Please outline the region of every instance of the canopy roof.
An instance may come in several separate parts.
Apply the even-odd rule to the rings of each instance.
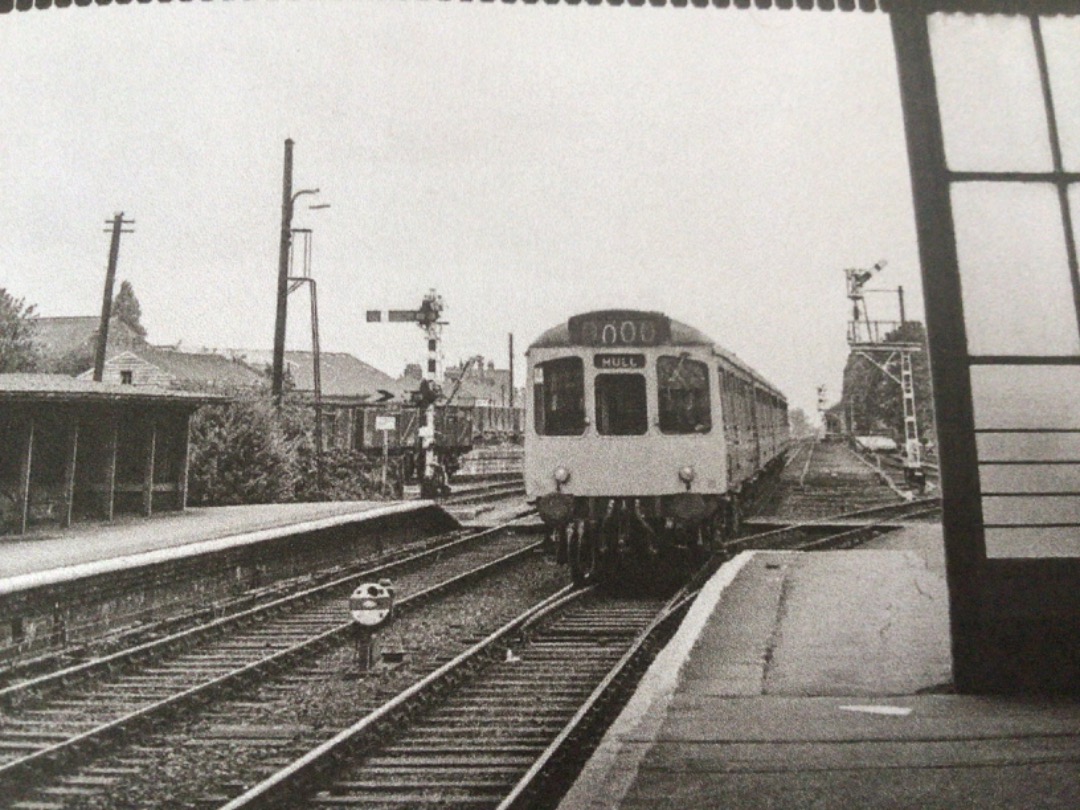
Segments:
[[[1041,14],[1080,14],[1080,0],[669,0],[575,0],[561,0],[570,5],[594,5],[665,6],[684,7],[688,6],[745,9],[796,9],[800,10],[886,12],[899,7],[916,7],[928,11],[954,11],[974,13]],[[114,1],[120,5],[132,4],[133,0],[0,0],[0,15],[14,10],[27,11],[34,9],[60,8],[109,5]],[[167,3],[172,0],[134,0],[140,4],[155,2]],[[520,0],[526,4],[536,4],[541,0]],[[557,4],[560,0],[542,0],[546,4]],[[498,0],[511,3],[516,0]],[[496,0],[481,0],[488,3]],[[178,0],[185,3],[192,0]]]
[[[207,403],[226,401],[222,396],[166,389],[149,386],[137,386],[105,383],[79,379],[59,374],[14,373],[10,374],[0,374],[0,403],[25,402],[99,402],[122,403],[155,403],[195,407]]]

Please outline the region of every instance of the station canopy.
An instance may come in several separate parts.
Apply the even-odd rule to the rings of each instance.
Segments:
[[[557,4],[562,2],[568,5],[655,6],[691,7],[727,9],[796,10],[886,12],[899,7],[911,7],[926,13],[936,12],[1001,13],[1037,14],[1046,15],[1080,13],[1080,0],[478,0],[490,3]],[[174,0],[0,0],[0,14],[12,12],[60,8],[133,4],[168,3]],[[192,2],[192,0],[176,0],[176,2]]]

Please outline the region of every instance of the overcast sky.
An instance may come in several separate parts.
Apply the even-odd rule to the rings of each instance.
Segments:
[[[521,350],[543,330],[579,311],[616,306],[661,310],[710,334],[785,390],[794,405],[813,411],[818,383],[839,395],[849,308],[842,269],[888,259],[879,287],[904,285],[911,317],[922,312],[909,179],[888,19],[882,14],[443,3],[395,0],[256,2],[57,9],[0,17],[0,234],[0,285],[38,305],[41,315],[97,315],[108,250],[105,221],[119,210],[137,222],[122,243],[118,277],[133,282],[151,342],[268,349],[272,346],[284,139],[295,139],[294,189],[320,187],[319,198],[301,197],[294,226],[313,228],[323,350],[348,351],[393,374],[424,356],[422,334],[412,324],[365,324],[365,309],[414,308],[430,287],[447,302],[446,360],[482,353],[505,365],[508,332]],[[290,297],[289,347],[309,347],[305,292]],[[881,296],[870,301],[880,319],[896,316]],[[330,203],[328,210],[308,211],[308,202]]]

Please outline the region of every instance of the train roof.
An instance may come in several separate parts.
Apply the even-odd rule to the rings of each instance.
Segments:
[[[663,319],[670,323],[670,337],[657,345],[684,346],[710,346],[714,354],[745,374],[768,391],[786,401],[784,394],[777,388],[733,353],[717,344],[713,339],[701,331],[682,322],[654,311],[620,310],[598,310],[574,316],[575,319],[619,317]],[[567,348],[586,345],[571,339],[571,329],[569,320],[542,333],[528,348]]]
[[[716,345],[712,339],[699,330],[655,311],[617,310],[599,310],[580,314],[574,318],[628,317],[662,319],[670,322],[670,338],[659,345],[684,345],[707,346]],[[584,345],[570,339],[570,320],[543,332],[528,348],[548,348]]]

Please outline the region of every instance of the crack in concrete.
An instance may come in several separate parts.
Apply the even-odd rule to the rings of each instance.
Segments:
[[[763,654],[763,661],[761,687],[761,694],[767,694],[767,685],[772,667],[774,654],[781,641],[782,633],[782,625],[786,616],[791,578],[789,576],[789,567],[785,565],[783,570],[779,596],[777,602],[773,626]]]

